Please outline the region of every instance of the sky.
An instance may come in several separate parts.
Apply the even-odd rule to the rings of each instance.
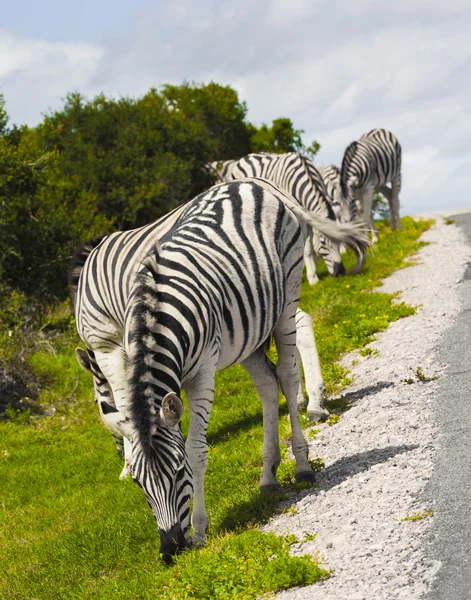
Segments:
[[[11,124],[36,126],[47,111],[60,108],[67,93],[79,92],[91,99],[98,94],[139,97],[152,87],[189,81],[204,83],[212,81],[233,86],[248,106],[248,119],[257,125],[281,117],[290,117],[296,129],[303,129],[306,146],[316,139],[322,145],[315,164],[340,164],[346,146],[372,128],[383,127],[393,131],[403,147],[403,182],[401,194],[401,215],[437,210],[453,210],[471,205],[471,0],[214,0],[32,0],[16,0],[3,5],[0,27],[0,92],[4,97]]]

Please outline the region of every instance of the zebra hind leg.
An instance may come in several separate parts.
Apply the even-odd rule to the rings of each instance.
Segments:
[[[274,336],[278,354],[278,362],[276,368],[276,374],[281,386],[282,391],[286,398],[290,417],[292,432],[292,449],[296,462],[296,477],[298,481],[315,481],[315,475],[310,466],[308,459],[308,447],[301,428],[296,400],[299,383],[299,372],[296,362],[296,337],[295,318],[297,303],[293,302],[285,308],[274,330]]]
[[[280,455],[278,427],[278,416],[279,410],[278,399],[279,395],[278,388],[278,382],[275,373],[275,366],[265,354],[265,350],[262,347],[241,363],[249,374],[255,386],[262,403],[263,411],[263,427],[264,431],[263,452],[263,464],[260,482],[261,491],[269,491],[279,489],[280,485],[276,478],[276,472],[281,460]]]
[[[310,420],[326,420],[330,415],[324,406],[325,386],[322,375],[316,343],[313,324],[310,316],[298,308],[296,315],[297,362],[300,372],[301,362],[303,366],[307,391],[309,400],[307,406],[308,415]],[[305,409],[305,402],[301,374],[300,374],[299,387],[297,401],[298,409]],[[304,405],[301,404],[300,400],[304,400]]]
[[[94,353],[90,350],[86,351],[81,348],[77,348],[75,353],[77,360],[82,368],[92,374],[94,383],[95,399],[99,408],[101,417],[104,422],[101,400],[106,402],[115,408],[115,405],[111,389],[106,379],[100,369],[96,361]],[[115,442],[118,454],[122,458],[124,458],[124,447],[123,436],[120,436],[114,432],[110,432]]]
[[[306,274],[308,282],[312,285],[316,284],[319,281],[317,273],[317,258],[314,251],[313,244],[313,236],[312,229],[310,226],[308,229],[308,236],[305,243],[304,252],[304,262],[306,266]]]
[[[364,221],[368,228],[371,233],[372,238],[372,242],[375,243],[378,241],[378,233],[375,227],[373,217],[373,208],[374,188],[365,188],[362,193],[363,217]]]

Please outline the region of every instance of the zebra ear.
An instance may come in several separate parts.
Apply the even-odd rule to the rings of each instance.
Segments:
[[[168,427],[175,427],[180,421],[184,412],[183,402],[177,394],[170,392],[163,398],[160,413],[160,418],[163,424]]]
[[[77,347],[75,351],[76,358],[80,366],[85,370],[91,372],[91,368],[90,361],[88,354],[86,351],[79,347]]]
[[[134,428],[131,421],[128,417],[124,417],[118,410],[107,402],[103,400],[100,403],[102,417],[103,421],[107,428],[114,433],[125,437],[129,439],[132,439],[134,432]]]

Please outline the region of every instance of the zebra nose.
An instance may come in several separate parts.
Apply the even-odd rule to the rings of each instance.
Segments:
[[[335,277],[339,276],[340,275],[345,275],[345,269],[344,265],[340,262],[341,263],[334,263],[333,267],[333,271],[332,275]]]
[[[174,555],[189,547],[184,534],[179,524],[175,524],[169,531],[159,529],[160,539],[160,550],[163,559],[166,564],[170,564]]]

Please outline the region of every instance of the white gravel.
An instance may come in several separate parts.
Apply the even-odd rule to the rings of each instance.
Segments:
[[[278,595],[279,600],[346,600],[413,599],[423,598],[440,565],[425,558],[421,544],[434,517],[411,522],[401,520],[430,508],[421,499],[423,490],[432,473],[436,433],[431,405],[438,385],[436,380],[425,383],[418,382],[414,372],[420,366],[427,377],[443,374],[446,366],[437,362],[437,343],[458,314],[460,306],[458,286],[471,252],[464,235],[455,225],[447,225],[439,215],[427,215],[436,219],[436,223],[421,239],[431,243],[422,249],[414,259],[416,265],[399,271],[384,281],[382,291],[392,293],[400,291],[399,299],[419,308],[416,315],[392,323],[370,346],[379,352],[364,358],[355,352],[344,357],[342,363],[352,371],[354,382],[344,393],[352,400],[352,408],[342,415],[340,422],[332,426],[320,425],[321,432],[310,444],[310,457],[323,457],[327,468],[319,474],[317,487],[303,492],[294,500],[295,514],[286,513],[272,520],[265,528],[280,534],[291,532],[302,539],[305,533],[318,533],[316,540],[293,545],[293,554],[318,553],[324,560],[324,566],[336,572],[330,579],[304,588],[291,589]],[[408,384],[400,381],[412,377],[416,383]]]

